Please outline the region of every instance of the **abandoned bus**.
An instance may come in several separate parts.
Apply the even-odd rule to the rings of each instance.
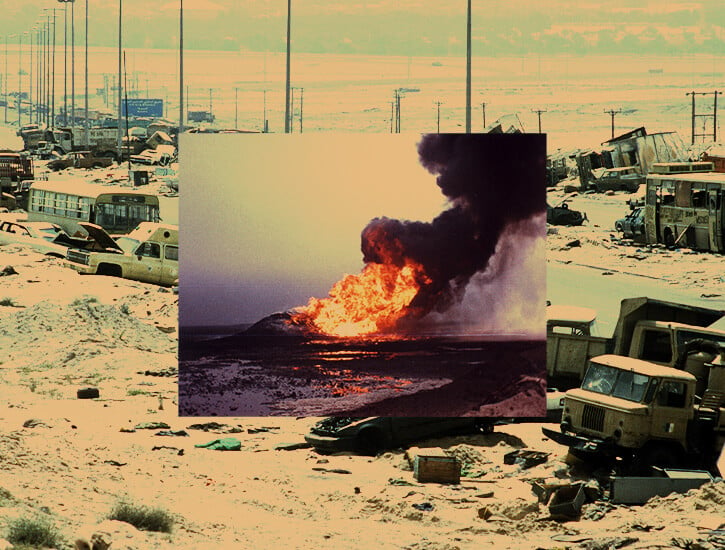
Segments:
[[[67,232],[72,235],[78,232],[84,233],[77,222],[89,222],[102,226],[108,233],[121,234],[130,232],[142,221],[160,222],[159,209],[159,200],[156,195],[140,192],[127,187],[98,185],[76,180],[55,181],[35,181],[30,188],[27,204],[28,217],[29,221],[45,221],[59,225]]]
[[[646,181],[645,216],[645,231],[648,244],[663,243],[668,246],[678,246],[714,252],[725,252],[725,174],[710,172],[708,173],[676,174],[649,174]]]

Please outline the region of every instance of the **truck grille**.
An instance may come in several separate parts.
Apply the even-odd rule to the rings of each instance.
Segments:
[[[584,405],[581,423],[583,428],[589,429],[600,432],[603,432],[604,426],[605,411],[603,408],[590,405]]]
[[[87,253],[77,250],[69,249],[67,253],[67,257],[68,261],[85,265],[88,265],[89,261],[89,256]]]

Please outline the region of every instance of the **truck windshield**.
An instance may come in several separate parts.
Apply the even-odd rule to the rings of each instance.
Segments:
[[[651,377],[629,371],[622,370],[612,367],[591,362],[582,383],[582,389],[605,395],[608,395],[634,402],[641,402]]]

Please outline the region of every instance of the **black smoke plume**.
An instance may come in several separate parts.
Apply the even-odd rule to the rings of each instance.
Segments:
[[[437,183],[452,205],[430,223],[397,220],[384,217],[373,219],[362,232],[362,252],[365,263],[391,263],[401,266],[410,259],[424,266],[426,276],[419,280],[420,290],[409,307],[408,319],[419,318],[432,311],[444,311],[461,298],[472,275],[485,269],[504,229],[510,224],[544,212],[546,207],[545,188],[545,136],[538,134],[432,134],[424,136],[418,146],[420,162],[431,173],[437,175]]]

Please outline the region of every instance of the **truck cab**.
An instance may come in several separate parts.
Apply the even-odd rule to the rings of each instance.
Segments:
[[[90,274],[109,275],[167,286],[178,284],[178,226],[151,222],[142,222],[137,228],[127,235],[114,239],[100,227],[94,224],[79,223],[104,250],[100,251],[69,250],[66,257],[69,266],[82,274]]]
[[[612,355],[599,356],[591,360],[580,387],[565,393],[560,432],[542,428],[545,435],[556,442],[568,446],[571,452],[579,457],[621,458],[630,463],[677,467],[687,462],[711,468],[722,448],[725,432],[725,366],[722,347],[701,361],[703,368],[695,370],[698,374],[659,365],[638,359]]]

